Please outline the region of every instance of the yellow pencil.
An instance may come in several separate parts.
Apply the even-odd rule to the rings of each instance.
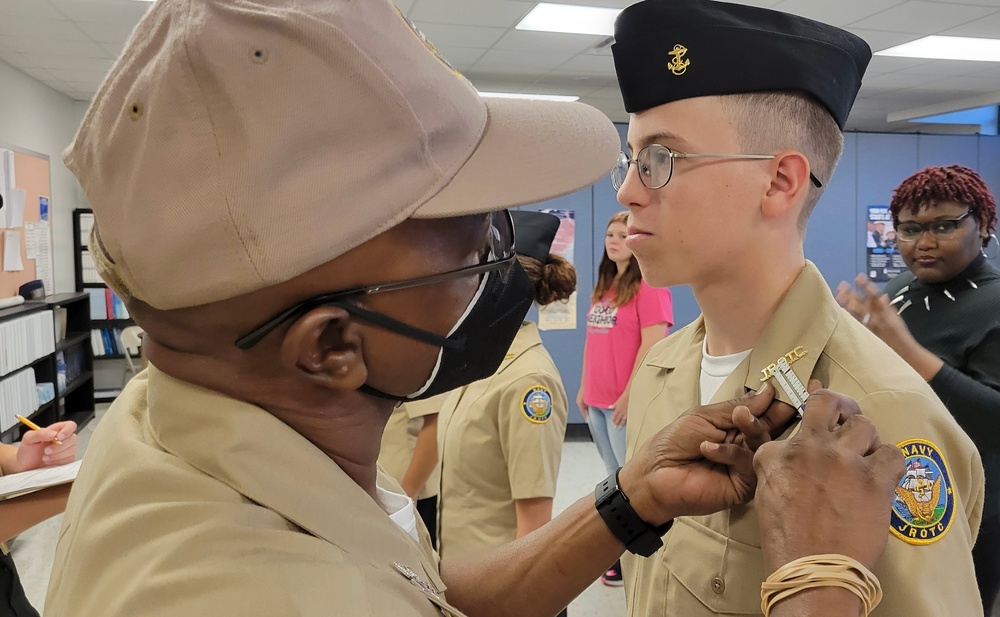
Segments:
[[[37,431],[42,430],[39,426],[30,420],[20,415],[16,415],[17,419],[24,424],[30,428]],[[59,445],[63,445],[61,441],[57,439],[53,439],[52,442]]]

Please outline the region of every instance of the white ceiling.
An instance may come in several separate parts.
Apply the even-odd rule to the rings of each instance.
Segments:
[[[451,62],[481,90],[573,94],[604,111],[615,121],[628,121],[617,88],[612,58],[605,37],[520,31],[513,27],[537,2],[522,0],[395,0],[397,4]],[[149,5],[133,0],[0,0],[0,59],[77,100],[89,100],[133,28]],[[1000,38],[1000,0],[739,0],[744,4],[774,8],[845,27],[866,39],[876,51],[931,34],[940,34]],[[951,61],[874,57],[847,128],[876,131],[913,131],[916,127],[906,122],[887,123],[887,114],[973,98],[1000,102],[1000,63]],[[551,2],[620,7],[633,3],[629,0],[547,0]],[[922,126],[925,131],[943,127]]]

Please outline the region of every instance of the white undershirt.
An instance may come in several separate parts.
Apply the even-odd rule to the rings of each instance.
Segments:
[[[713,399],[720,388],[732,373],[752,351],[752,349],[725,356],[710,356],[707,351],[707,342],[703,342],[703,356],[701,366],[700,383],[701,405],[706,405]]]
[[[377,486],[376,491],[378,505],[389,515],[392,521],[415,540],[419,541],[414,503],[407,495],[394,493]]]

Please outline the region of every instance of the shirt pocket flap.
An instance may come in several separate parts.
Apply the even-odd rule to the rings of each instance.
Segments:
[[[761,549],[731,539],[720,533],[688,518],[676,519],[674,527],[667,535],[663,555],[664,565],[685,590],[710,612],[718,614],[761,615],[760,587],[764,579],[764,566]]]

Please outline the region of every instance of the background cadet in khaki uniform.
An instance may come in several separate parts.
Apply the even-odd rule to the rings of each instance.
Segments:
[[[437,424],[438,414],[447,395],[440,395],[426,400],[405,403],[394,409],[383,432],[378,462],[386,472],[398,482],[406,494],[416,502],[417,511],[430,534],[431,544],[436,546],[436,520],[439,473],[437,450]]]
[[[449,395],[439,419],[439,444],[441,456],[439,511],[439,552],[443,558],[472,556],[530,533],[550,520],[568,415],[567,397],[559,372],[543,345],[536,323],[524,322],[499,369],[492,377],[469,385]],[[568,299],[576,287],[576,270],[564,259],[549,253],[560,223],[558,218],[550,214],[514,211],[516,252],[535,288],[535,300],[540,306]]]
[[[728,399],[769,380],[777,387],[779,398],[800,408],[808,395],[804,386],[812,377],[855,399],[886,441],[898,444],[909,465],[892,507],[889,546],[875,569],[885,588],[885,600],[875,614],[891,616],[982,615],[971,560],[983,502],[983,472],[978,452],[931,390],[898,356],[840,309],[818,270],[803,258],[803,228],[842,150],[841,131],[871,53],[866,43],[847,32],[809,20],[764,9],[698,0],[647,0],[624,10],[616,24],[614,55],[624,101],[631,114],[628,142],[637,164],[624,154],[614,174],[619,200],[630,209],[630,244],[650,285],[691,284],[704,315],[651,350],[635,377],[629,412],[628,454],[637,455],[637,447],[691,404]],[[684,616],[760,613],[760,585],[767,575],[754,503],[707,516],[677,519],[661,551],[650,559],[623,558],[630,615]],[[787,516],[815,516],[809,509],[791,510]]]

